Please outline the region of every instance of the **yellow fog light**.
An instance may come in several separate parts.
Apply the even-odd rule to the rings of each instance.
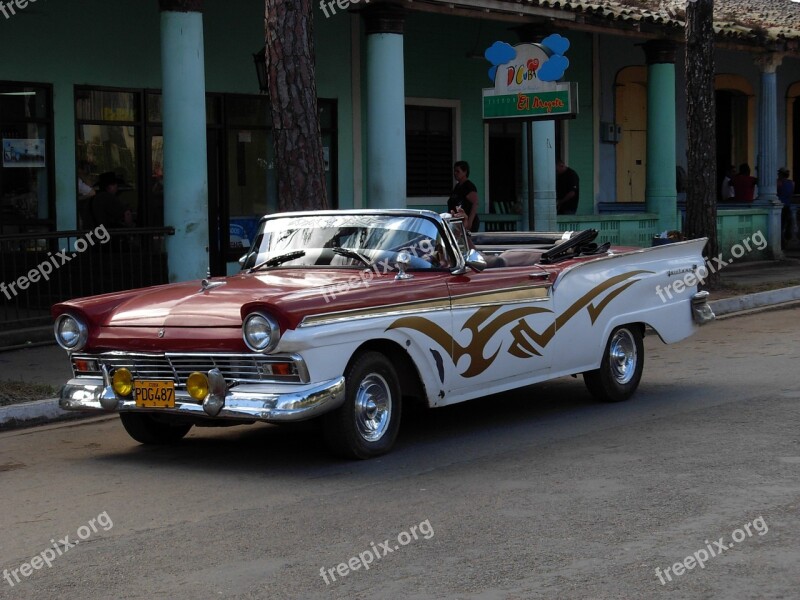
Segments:
[[[132,376],[131,372],[125,368],[119,368],[114,371],[112,378],[112,386],[115,392],[118,396],[125,397],[129,396],[131,393],[133,385]]]
[[[186,388],[189,395],[196,400],[203,401],[209,393],[209,384],[207,376],[205,374],[198,372],[193,372],[188,376],[186,383]]]

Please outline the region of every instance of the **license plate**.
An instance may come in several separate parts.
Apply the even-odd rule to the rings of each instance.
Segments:
[[[175,404],[175,396],[174,381],[170,380],[145,380],[143,381],[134,381],[134,395],[136,406],[145,407],[168,408],[174,408]]]

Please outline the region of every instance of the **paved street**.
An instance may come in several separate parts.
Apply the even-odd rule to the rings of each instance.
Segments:
[[[194,429],[181,445],[167,448],[140,447],[126,435],[116,417],[0,433],[0,570],[18,570],[20,581],[0,579],[0,598],[376,598],[454,598],[496,600],[508,598],[795,598],[800,584],[800,384],[800,308],[717,321],[683,344],[666,346],[653,336],[647,337],[645,373],[638,394],[628,403],[604,406],[592,402],[580,379],[566,379],[445,409],[407,416],[395,452],[368,462],[344,462],[328,458],[313,425],[280,428],[262,425],[224,429]],[[40,568],[21,566],[40,554],[53,566],[34,559]],[[336,569],[349,561],[359,570]]]

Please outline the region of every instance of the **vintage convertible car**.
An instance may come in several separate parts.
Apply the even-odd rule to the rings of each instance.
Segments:
[[[179,441],[193,427],[263,422],[278,423],[320,418],[327,441],[339,454],[364,459],[390,451],[398,434],[403,403],[415,399],[430,407],[439,407],[580,372],[592,394],[603,401],[623,401],[636,390],[643,372],[645,326],[653,329],[665,343],[678,342],[714,316],[707,304],[707,292],[697,292],[697,276],[704,267],[702,239],[649,248],[615,248],[594,242],[597,232],[467,234],[461,219],[419,210],[365,210],[275,214],[261,220],[258,234],[237,275],[108,294],[60,303],[53,307],[56,340],[70,355],[74,376],[61,391],[61,407],[71,410],[118,411],[125,429],[136,440],[147,445]]]

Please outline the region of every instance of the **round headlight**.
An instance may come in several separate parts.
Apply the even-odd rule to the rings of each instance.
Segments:
[[[193,372],[188,376],[186,383],[186,389],[190,396],[196,400],[203,401],[209,393],[209,384],[207,376],[205,374],[198,372]]]
[[[131,372],[125,368],[119,368],[114,371],[112,378],[112,386],[117,396],[126,397],[130,395],[133,387],[133,380]]]
[[[56,320],[54,327],[54,331],[57,342],[61,347],[69,351],[76,351],[80,350],[85,346],[88,339],[88,329],[81,321],[69,314],[62,314]]]
[[[243,338],[247,347],[256,352],[264,353],[269,352],[276,347],[280,338],[280,329],[276,320],[269,316],[259,313],[251,313],[245,320],[243,326]]]

